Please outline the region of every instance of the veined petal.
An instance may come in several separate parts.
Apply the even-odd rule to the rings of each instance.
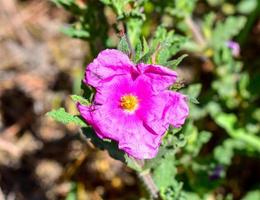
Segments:
[[[103,138],[104,138],[104,135],[96,124],[92,117],[93,107],[94,106],[88,106],[82,105],[79,103],[77,103],[77,107],[81,115],[85,120],[87,123],[93,127],[95,131],[98,136],[98,137]]]
[[[118,110],[111,111],[108,105],[96,106],[93,108],[85,106],[78,104],[78,108],[81,114],[87,122],[87,123],[93,127],[97,135],[101,138],[107,138],[112,139],[118,142],[118,147],[124,151],[128,154],[136,158],[141,159],[149,159],[153,158],[157,154],[161,140],[162,135],[157,135],[153,133],[148,129],[144,126],[142,120],[135,115],[126,114]]]
[[[134,65],[130,60],[127,55],[123,53],[120,51],[112,49],[106,49],[98,54],[97,58],[91,63],[87,66],[85,76],[84,82],[94,87],[98,87],[100,84],[100,82],[112,76],[118,75],[121,74],[129,74],[133,73],[134,69]]]
[[[177,78],[177,73],[174,71],[162,66],[158,65],[144,64],[142,63],[137,65],[137,70],[138,68],[139,73],[144,75],[148,78],[149,78],[150,83],[152,86],[154,91],[158,92],[166,89],[173,84],[174,84]]]
[[[91,106],[85,106],[78,103],[77,108],[88,124],[92,126],[96,133],[101,138],[107,138],[117,141],[119,148],[123,150],[128,154],[139,159],[150,159],[156,156],[161,142],[162,137],[171,123],[174,127],[180,127],[184,122],[188,115],[189,111],[185,96],[177,92],[169,91],[166,89],[175,82],[177,78],[177,73],[165,67],[159,65],[143,64],[134,65],[126,55],[117,50],[110,50],[108,49],[101,52],[93,62],[89,64],[87,68],[84,82],[96,88],[95,98]]]
[[[145,128],[141,122],[142,121],[136,121],[135,123],[130,126],[132,127],[127,127],[122,134],[123,134],[123,136],[119,142],[119,149],[121,149],[127,153],[128,154],[138,159],[150,159],[156,156],[157,153],[160,145],[162,136],[153,134],[149,130]]]
[[[186,96],[181,94],[181,93],[171,91],[167,91],[162,94],[167,102],[165,106],[163,116],[164,120],[168,121],[173,127],[178,128],[182,125],[183,125],[185,121],[189,114],[189,109]]]

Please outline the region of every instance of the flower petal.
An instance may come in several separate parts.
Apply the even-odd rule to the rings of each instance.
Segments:
[[[139,159],[150,159],[156,156],[157,153],[161,142],[161,138],[163,138],[159,135],[156,135],[150,132],[143,125],[140,121],[135,123],[131,128],[129,126],[128,128],[124,130],[123,136],[119,142],[119,149],[121,149],[133,157]]]
[[[115,75],[124,74],[129,74],[133,72],[134,70],[134,65],[130,60],[127,55],[123,53],[120,51],[112,49],[106,49],[98,54],[97,58],[91,63],[87,66],[85,76],[84,82],[94,87],[98,87],[100,85],[100,81],[101,81]]]
[[[101,138],[107,138],[112,139],[118,142],[119,146],[117,146],[128,154],[136,158],[141,159],[148,159],[153,158],[157,154],[158,150],[161,140],[161,135],[156,135],[151,133],[149,129],[145,128],[142,121],[136,115],[132,115],[121,112],[121,114],[119,109],[111,112],[110,108],[106,105],[99,106],[98,104],[93,110],[89,107],[78,104],[78,108],[81,114],[87,122],[89,124],[93,127],[97,135]]]
[[[125,94],[131,93],[133,84],[134,82],[128,73],[125,75],[116,75],[105,80],[101,81],[101,84],[96,90],[94,101],[95,104],[102,104],[100,105],[106,104],[113,105],[115,108],[118,107],[121,96]]]
[[[179,128],[180,126],[184,124],[185,121],[189,114],[189,109],[186,96],[181,94],[181,93],[171,91],[167,91],[162,94],[167,102],[165,106],[163,115],[164,119],[174,126],[175,128]]]
[[[144,75],[148,78],[149,78],[150,83],[155,91],[161,91],[167,88],[173,84],[176,80],[177,78],[177,74],[176,72],[165,67],[159,65],[155,65],[145,64],[142,63],[137,65],[137,70],[138,68],[139,73]]]
[[[92,117],[93,107],[94,106],[86,106],[82,105],[79,103],[77,103],[77,107],[81,115],[86,121],[87,123],[93,127],[95,131],[98,136],[98,137],[103,138],[104,138],[104,135],[96,124]]]

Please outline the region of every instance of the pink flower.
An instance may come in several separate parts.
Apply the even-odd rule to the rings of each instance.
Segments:
[[[227,46],[227,47],[231,49],[232,53],[233,56],[238,57],[239,57],[240,53],[240,47],[239,43],[235,42],[231,40],[229,42],[228,40],[226,44]]]
[[[185,96],[177,92],[166,89],[175,82],[177,77],[176,72],[162,66],[146,64],[133,64],[125,54],[117,50],[108,49],[99,53],[98,57],[91,63],[87,66],[84,82],[90,85],[96,89],[96,93],[92,105],[88,106],[82,105],[78,103],[77,107],[86,122],[93,127],[97,135],[101,138],[108,138],[118,142],[118,147],[130,155],[138,159],[149,159],[155,157],[158,151],[162,138],[170,124],[175,127],[180,127],[184,122],[188,115],[189,111]]]

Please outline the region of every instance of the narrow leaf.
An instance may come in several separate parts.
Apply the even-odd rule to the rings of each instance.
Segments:
[[[118,45],[117,49],[126,54],[129,55],[131,51],[130,50],[129,44],[128,44],[126,36],[124,35],[121,39]]]
[[[178,58],[174,60],[169,61],[163,64],[163,66],[166,66],[171,68],[176,69],[177,67],[184,58],[188,56],[189,55],[185,54],[183,55]]]
[[[156,49],[150,49],[147,53],[142,56],[137,62],[138,63],[148,63],[149,60],[154,53],[155,53]]]

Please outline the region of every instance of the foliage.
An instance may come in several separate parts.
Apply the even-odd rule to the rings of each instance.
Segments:
[[[143,168],[136,161],[117,149],[117,144],[112,141],[99,139],[80,117],[68,114],[63,108],[49,112],[48,115],[61,122],[66,124],[71,122],[82,127],[82,133],[97,147],[103,150],[107,150],[111,156],[124,162],[131,168],[141,173],[148,171],[152,176],[156,185],[159,189],[161,198],[166,200],[197,199],[209,199],[217,189],[225,183],[226,171],[232,163],[233,156],[241,154],[250,157],[257,157],[260,153],[260,111],[256,103],[259,99],[259,73],[254,73],[255,69],[248,70],[249,64],[232,54],[232,50],[227,46],[227,42],[232,40],[243,41],[253,21],[259,12],[260,2],[255,0],[240,0],[238,4],[225,0],[220,1],[208,0],[206,6],[210,8],[208,13],[199,14],[199,19],[193,18],[193,14],[198,12],[198,0],[157,1],[142,0],[138,1],[126,0],[111,0],[89,1],[81,4],[77,1],[71,0],[52,0],[58,5],[70,12],[76,20],[62,31],[71,37],[83,39],[87,41],[91,48],[92,56],[96,55],[101,49],[115,47],[130,56],[135,63],[143,62],[160,64],[173,69],[182,70],[182,61],[190,61],[195,58],[203,62],[207,69],[203,76],[210,76],[198,80],[194,78],[186,87],[179,82],[172,87],[173,90],[181,89],[188,97],[190,101],[190,118],[182,129],[170,129],[164,138],[159,153],[155,159],[145,161]],[[247,194],[243,199],[248,200],[259,199],[259,191],[255,190]],[[90,98],[72,95],[72,100],[87,104]],[[115,24],[108,24],[109,16],[104,15],[105,10],[116,17]],[[217,199],[232,199],[232,195],[219,194]],[[215,142],[212,149],[203,149],[211,142]],[[120,39],[112,39],[120,31]],[[217,8],[221,10],[220,14],[211,11]],[[114,31],[113,37],[108,33]],[[85,87],[84,94],[89,93]],[[206,150],[206,156],[201,153]]]
[[[64,108],[60,108],[56,110],[53,110],[47,113],[47,115],[60,122],[64,124],[73,123],[82,127],[85,127],[86,125],[86,124],[80,117],[72,115],[67,112],[66,112]]]

